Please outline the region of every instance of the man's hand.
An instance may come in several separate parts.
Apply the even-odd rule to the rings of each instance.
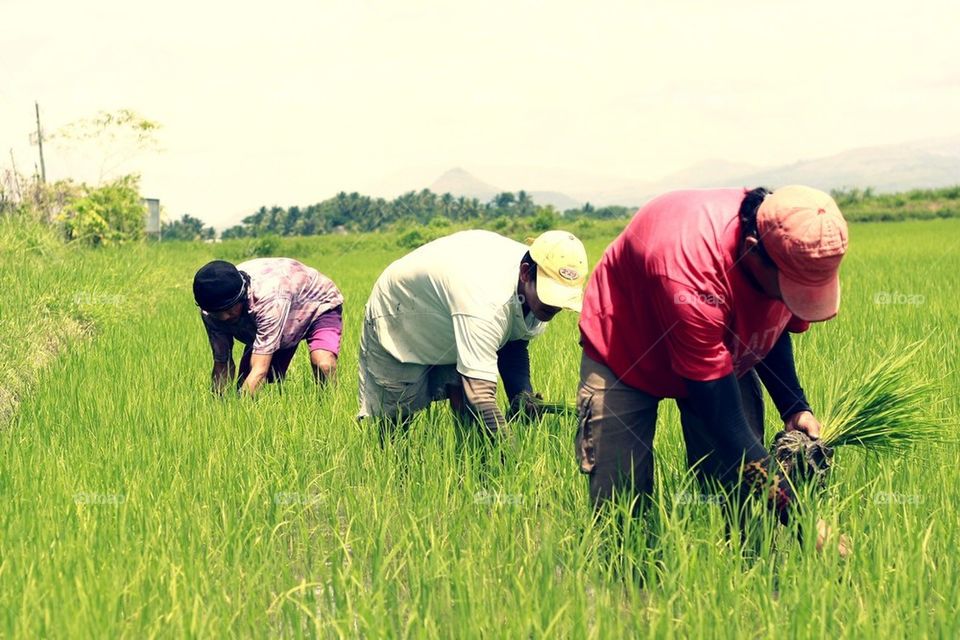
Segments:
[[[250,372],[247,376],[242,386],[242,392],[246,395],[254,395],[257,389],[267,377],[269,371],[272,358],[272,354],[252,354],[250,361]]]
[[[817,520],[817,533],[816,550],[819,554],[833,541],[834,533],[822,518]],[[842,558],[846,558],[852,555],[853,550],[851,540],[849,536],[840,532],[836,537],[837,553]]]
[[[822,426],[817,418],[809,411],[800,411],[789,416],[784,422],[786,431],[794,431],[796,430],[804,432],[812,438],[819,438]]]
[[[537,420],[547,413],[544,407],[544,400],[542,394],[528,391],[524,391],[519,393],[511,400],[509,410],[509,420],[515,420],[519,418],[526,419]]]

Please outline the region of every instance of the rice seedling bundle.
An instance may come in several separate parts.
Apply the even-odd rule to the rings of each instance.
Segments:
[[[931,416],[928,406],[931,402],[933,385],[916,374],[911,365],[924,343],[920,341],[901,350],[894,349],[892,354],[882,359],[858,384],[847,389],[824,419],[821,440],[824,445],[831,447],[857,445],[874,452],[900,452],[919,443],[941,441],[943,435],[941,421]]]
[[[943,439],[942,424],[930,412],[933,385],[915,374],[910,365],[923,345],[922,341],[900,349],[895,348],[855,385],[846,388],[822,421],[823,428],[819,439],[815,440],[798,431],[777,433],[770,451],[791,478],[823,482],[830,467],[834,448],[853,445],[872,453],[900,453],[920,443],[937,442]]]

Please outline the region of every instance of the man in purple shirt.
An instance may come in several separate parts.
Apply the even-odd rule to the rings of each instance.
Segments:
[[[237,388],[252,395],[264,380],[271,382],[282,380],[300,341],[307,341],[315,379],[321,384],[332,377],[335,371],[342,330],[342,294],[331,280],[312,268],[289,258],[259,258],[236,265],[218,259],[203,266],[194,276],[193,291],[213,352],[212,389],[220,395],[232,381],[236,372],[232,356],[234,338],[246,345],[240,362]]]

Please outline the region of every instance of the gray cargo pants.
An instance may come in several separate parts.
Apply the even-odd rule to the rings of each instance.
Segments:
[[[613,372],[605,366],[583,355],[581,365],[578,398],[578,429],[576,437],[576,455],[582,473],[589,475],[589,489],[592,502],[597,506],[607,501],[616,493],[626,493],[631,497],[650,495],[653,490],[654,454],[653,447],[658,405],[661,399],[621,382]],[[722,479],[730,475],[731,466],[739,467],[741,460],[724,460],[714,451],[718,449],[708,426],[703,424],[686,399],[677,399],[688,463],[701,479],[709,478]],[[764,408],[761,383],[756,371],[752,370],[738,380],[748,425],[763,441]]]

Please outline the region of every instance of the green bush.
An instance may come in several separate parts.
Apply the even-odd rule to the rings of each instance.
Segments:
[[[280,243],[280,238],[274,234],[251,240],[245,246],[243,252],[243,257],[248,259],[253,258],[275,256]]]
[[[539,208],[538,212],[530,224],[532,230],[539,233],[555,228],[558,218],[555,211],[552,207]]]
[[[454,225],[447,219],[440,217],[435,217],[430,221],[428,225],[413,224],[409,226],[404,230],[398,232],[396,242],[397,246],[408,249],[413,249],[439,238],[462,229]]]
[[[414,249],[428,242],[434,238],[429,230],[423,226],[416,225],[399,234],[397,241],[397,245],[404,248]]]
[[[504,231],[510,224],[510,220],[505,216],[499,216],[490,223],[490,229],[497,231]]]
[[[586,218],[580,218],[575,224],[575,234],[579,235],[583,235],[584,233],[588,233],[594,229],[595,225],[593,220]]]
[[[142,239],[145,225],[145,212],[139,192],[139,176],[128,175],[98,187],[81,186],[77,195],[67,203],[57,216],[57,220],[62,226],[65,238],[69,242],[76,242],[92,246],[101,246]]]

